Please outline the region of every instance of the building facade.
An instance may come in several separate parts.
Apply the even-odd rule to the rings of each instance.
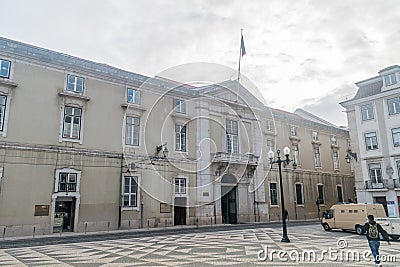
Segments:
[[[355,96],[351,99],[341,103],[342,106],[346,108],[351,141],[351,153],[353,153],[353,159],[356,183],[357,197],[359,202],[373,203],[382,203],[389,217],[399,217],[400,213],[400,98],[400,67],[396,65],[380,70],[377,76],[356,83],[358,90]]]
[[[1,102],[0,133],[0,227],[7,236],[46,234],[63,231],[77,232],[150,227],[165,227],[184,224],[204,224],[237,223],[279,219],[279,199],[276,167],[270,167],[267,151],[289,146],[299,166],[296,170],[285,168],[283,172],[289,218],[298,219],[317,218],[316,199],[325,206],[353,198],[354,179],[349,165],[344,162],[348,136],[348,131],[320,122],[316,122],[298,115],[268,108],[244,87],[238,87],[237,82],[229,81],[203,86],[183,84],[157,77],[152,78],[0,37],[0,98]]]

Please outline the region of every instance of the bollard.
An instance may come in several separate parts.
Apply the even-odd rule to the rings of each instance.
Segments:
[[[108,224],[108,231],[109,233],[110,223],[110,222],[108,222],[107,226]]]
[[[128,223],[129,231],[131,228],[131,221],[129,219]]]
[[[197,228],[199,226],[199,222],[197,217],[196,219],[196,224]]]
[[[149,220],[147,220],[147,221],[148,231],[149,229]]]
[[[85,224],[85,228],[84,232],[86,235],[87,231],[87,221]]]
[[[6,229],[6,227],[4,227],[3,232],[3,241],[5,239]]]
[[[34,225],[33,230],[33,238],[35,238],[35,234],[36,228]]]

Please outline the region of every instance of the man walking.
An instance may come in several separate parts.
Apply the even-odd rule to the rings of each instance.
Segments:
[[[389,242],[389,237],[386,231],[378,224],[376,222],[373,215],[368,215],[367,218],[368,218],[368,222],[363,226],[363,229],[362,234],[367,233],[367,238],[369,245],[370,248],[375,261],[376,266],[380,267],[381,266],[379,256],[380,238],[379,234],[383,235],[383,240],[387,241],[389,246],[390,245],[392,244]]]

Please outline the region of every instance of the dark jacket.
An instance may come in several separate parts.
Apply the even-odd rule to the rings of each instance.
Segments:
[[[379,234],[377,239],[371,238],[369,235],[368,237],[368,232],[370,225],[377,225],[378,232],[383,236],[383,240],[388,241],[389,241],[389,237],[387,232],[378,224],[374,221],[370,222],[372,223],[367,222],[363,227],[362,233],[361,234],[367,233],[367,235],[366,235],[368,240],[380,240],[380,238]]]

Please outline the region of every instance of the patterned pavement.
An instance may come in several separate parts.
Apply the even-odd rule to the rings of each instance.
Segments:
[[[0,251],[0,266],[192,266],[291,266],[374,266],[374,263],[363,256],[364,251],[370,251],[365,237],[339,231],[325,232],[319,224],[288,227],[289,236],[291,243],[280,243],[281,231],[279,227],[234,230],[223,231],[166,235],[161,232],[155,236],[65,244],[4,249]],[[386,242],[381,243],[381,254],[388,258],[391,262],[385,262],[382,266],[400,266],[400,243],[392,241],[392,246],[388,246]],[[267,246],[268,258],[264,261],[258,259],[258,253]],[[360,260],[355,259],[348,252],[359,252]],[[272,250],[281,251],[281,259],[278,258],[278,252],[272,253]],[[321,259],[321,250],[326,251]],[[261,253],[259,257],[264,257],[265,253]],[[316,252],[314,257],[311,251]],[[397,262],[393,262],[394,256]]]

